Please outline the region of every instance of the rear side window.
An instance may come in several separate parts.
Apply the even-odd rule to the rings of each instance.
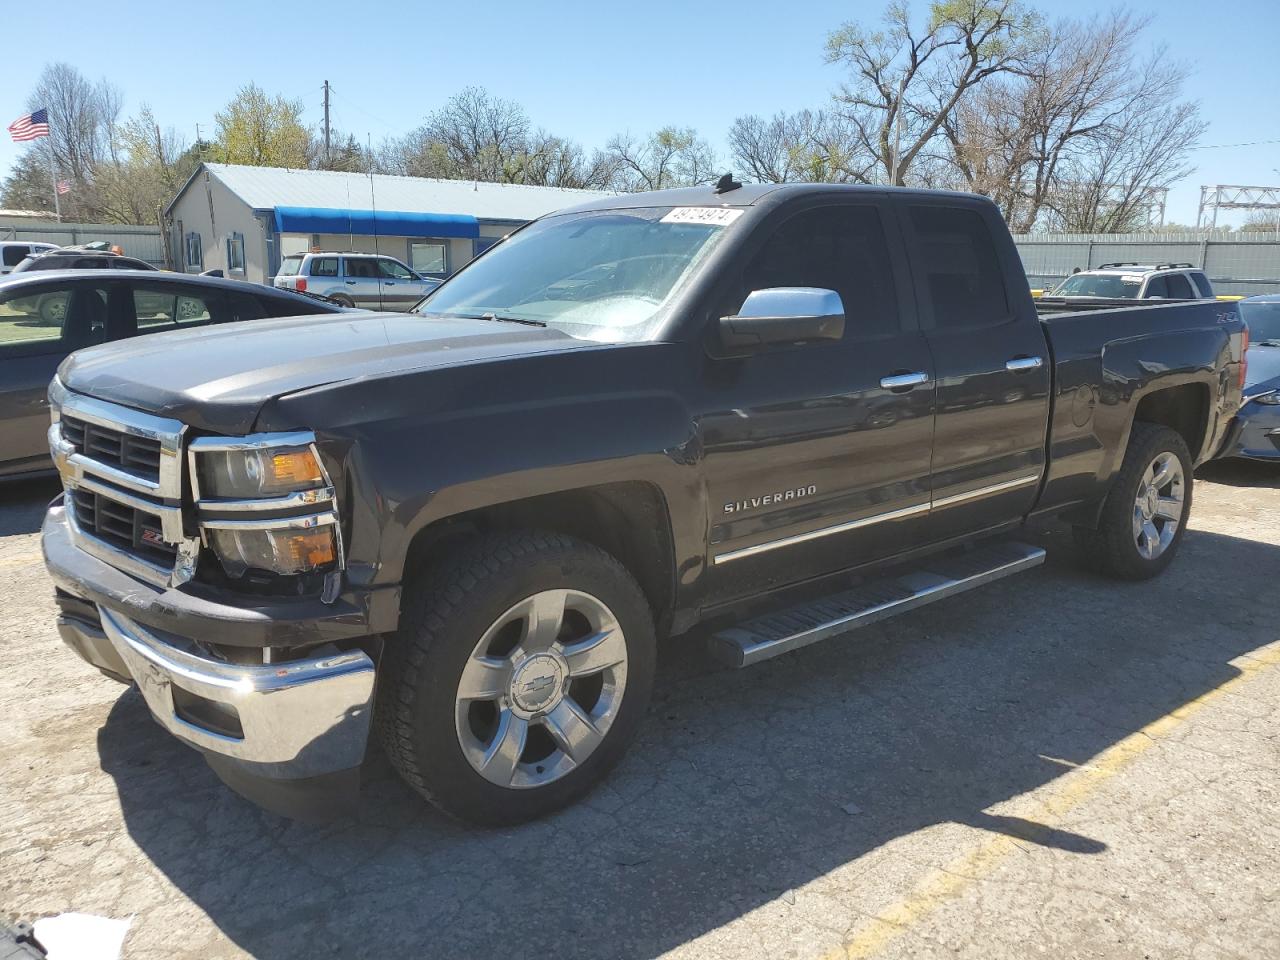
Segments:
[[[4,246],[2,253],[2,261],[4,266],[10,267],[15,266],[28,256],[29,252],[28,246]]]
[[[1155,298],[1168,299],[1171,295],[1167,276],[1160,276],[1149,279],[1144,298]]]
[[[1195,295],[1187,278],[1181,274],[1172,274],[1165,277],[1168,283],[1169,295],[1175,299],[1194,299]]]
[[[208,323],[211,315],[205,292],[201,289],[166,284],[162,285],[141,285],[134,287],[133,297],[138,332],[142,333]]]
[[[328,257],[324,258],[315,258],[311,260],[309,270],[312,277],[334,277],[338,276],[338,258],[334,257]]]
[[[744,272],[743,288],[727,312],[736,312],[750,291],[776,287],[815,287],[833,290],[841,296],[846,314],[845,338],[852,338],[897,333],[900,325],[893,272],[879,211],[873,206],[848,205],[817,208],[794,215],[780,225],[755,255]]]
[[[1212,298],[1215,296],[1211,285],[1207,277],[1204,273],[1196,271],[1190,274],[1201,297],[1206,298]]]
[[[916,269],[931,299],[935,326],[940,329],[994,325],[1008,320],[1010,315],[1003,277],[995,247],[985,220],[977,211],[953,207],[922,205],[908,208],[916,243]]]

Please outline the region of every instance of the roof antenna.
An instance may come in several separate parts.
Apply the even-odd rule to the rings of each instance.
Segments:
[[[720,177],[716,184],[714,191],[717,195],[741,188],[742,184],[734,179],[731,172],[727,172]]]
[[[370,182],[371,204],[373,236],[375,248],[375,256],[380,255],[377,221],[377,214],[374,172],[372,164],[370,164],[369,174],[370,178]],[[368,154],[371,158],[371,135],[367,133],[368,143]]]

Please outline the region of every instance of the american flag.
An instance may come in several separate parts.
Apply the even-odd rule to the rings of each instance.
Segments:
[[[50,135],[47,110],[42,108],[19,118],[9,125],[8,129],[14,142],[26,142]]]
[[[71,181],[65,179],[57,181],[56,188],[58,194],[62,195],[68,193],[71,188]]]

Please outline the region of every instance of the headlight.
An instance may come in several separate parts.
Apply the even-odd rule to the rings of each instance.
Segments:
[[[1268,405],[1280,405],[1280,391],[1272,391],[1251,398],[1251,402],[1255,402]]]
[[[337,559],[337,544],[333,522],[307,529],[220,526],[206,525],[210,544],[228,576],[237,579],[250,570],[268,571],[285,575],[304,574],[331,566]]]
[[[254,449],[213,450],[199,453],[196,465],[201,496],[222,499],[260,499],[318,487],[325,483],[324,474],[311,446],[297,447],[266,447]]]

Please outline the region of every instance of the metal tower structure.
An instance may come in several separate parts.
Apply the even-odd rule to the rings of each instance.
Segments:
[[[1206,209],[1211,211],[1210,228],[1216,227],[1217,217],[1219,209],[1232,210],[1280,210],[1280,187],[1233,185],[1216,185],[1212,186],[1201,186],[1201,195],[1197,220],[1197,227],[1203,226]]]

